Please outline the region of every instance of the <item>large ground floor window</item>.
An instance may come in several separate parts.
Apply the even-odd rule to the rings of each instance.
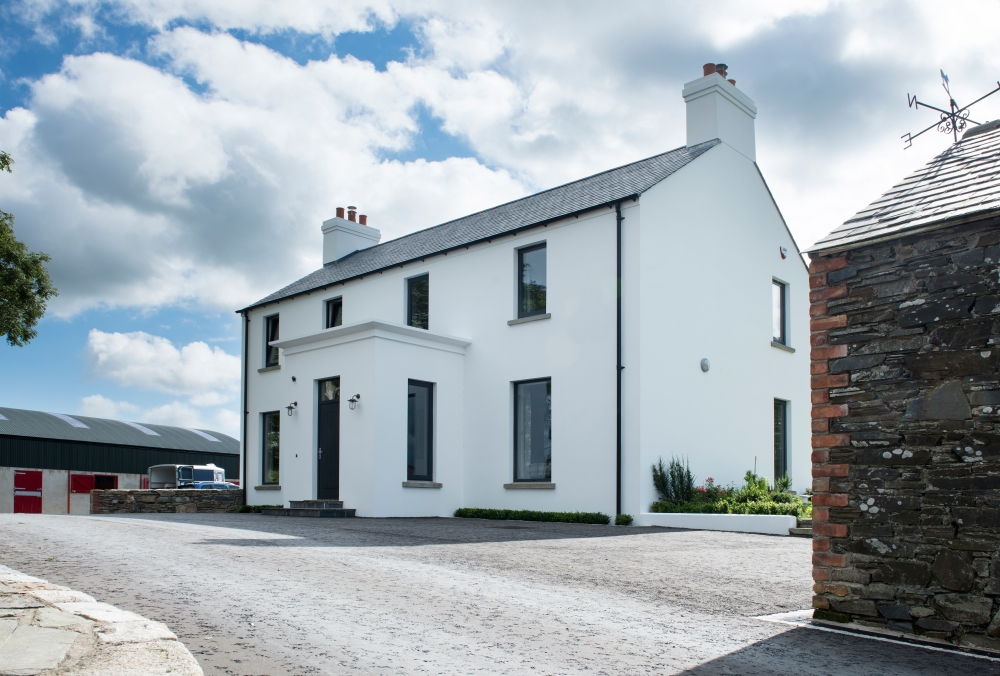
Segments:
[[[433,384],[420,381],[410,380],[408,384],[407,468],[407,480],[418,481],[433,481]]]
[[[280,450],[280,412],[269,412],[262,414],[263,433],[262,456],[262,484],[278,484],[280,480],[279,464]]]
[[[774,477],[775,481],[784,476],[788,473],[788,402],[784,400],[774,399]]]
[[[538,380],[514,383],[515,404],[514,409],[514,481],[551,481],[551,379],[540,379]]]

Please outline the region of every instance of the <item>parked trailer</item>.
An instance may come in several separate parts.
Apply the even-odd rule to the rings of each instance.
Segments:
[[[153,466],[148,469],[149,489],[174,489],[189,486],[196,481],[202,481],[225,482],[225,470],[213,464],[203,465],[186,465],[167,464]]]

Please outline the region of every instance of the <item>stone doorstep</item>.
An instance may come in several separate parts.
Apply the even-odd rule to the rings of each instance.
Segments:
[[[339,500],[303,500],[299,501],[290,501],[289,504],[290,508],[295,509],[343,509],[343,501]]]
[[[844,632],[891,639],[921,647],[931,647],[950,651],[962,654],[972,654],[990,658],[994,660],[1000,658],[1000,651],[965,645],[957,645],[946,640],[863,625],[856,624],[855,622],[843,623],[812,618],[806,622],[821,628],[828,628]]]
[[[812,527],[794,527],[789,529],[789,536],[812,538]]]

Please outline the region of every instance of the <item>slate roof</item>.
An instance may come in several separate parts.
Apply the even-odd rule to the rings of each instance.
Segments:
[[[814,245],[808,252],[820,252],[849,249],[876,241],[895,237],[914,230],[942,227],[961,221],[976,220],[1000,213],[1000,122],[995,121],[968,130],[961,141],[940,154],[924,167],[911,175]]]
[[[683,147],[610,170],[398,238],[355,252],[335,261],[249,306],[240,312],[265,304],[297,295],[484,240],[562,218],[640,194],[680,169],[719,143],[716,139],[690,147]]]
[[[12,436],[86,442],[114,445],[217,453],[239,455],[241,445],[237,439],[214,431],[148,424],[130,423],[114,420],[74,415],[57,414],[0,407],[0,436]]]

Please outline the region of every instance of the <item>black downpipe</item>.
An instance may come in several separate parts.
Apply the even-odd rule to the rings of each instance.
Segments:
[[[241,484],[243,495],[244,505],[247,505],[248,495],[247,481],[249,473],[247,465],[247,437],[248,433],[247,429],[248,415],[248,396],[249,382],[248,378],[249,346],[249,326],[250,320],[248,311],[243,313],[244,320],[243,355],[244,364],[243,383],[243,407],[244,411],[243,432],[243,454]]]
[[[623,219],[620,200],[616,203],[617,249],[617,364],[616,368],[617,382],[617,402],[616,406],[617,420],[617,427],[616,438],[617,442],[616,455],[617,476],[616,487],[616,514],[622,514],[622,372],[624,368],[622,364],[622,225]]]

